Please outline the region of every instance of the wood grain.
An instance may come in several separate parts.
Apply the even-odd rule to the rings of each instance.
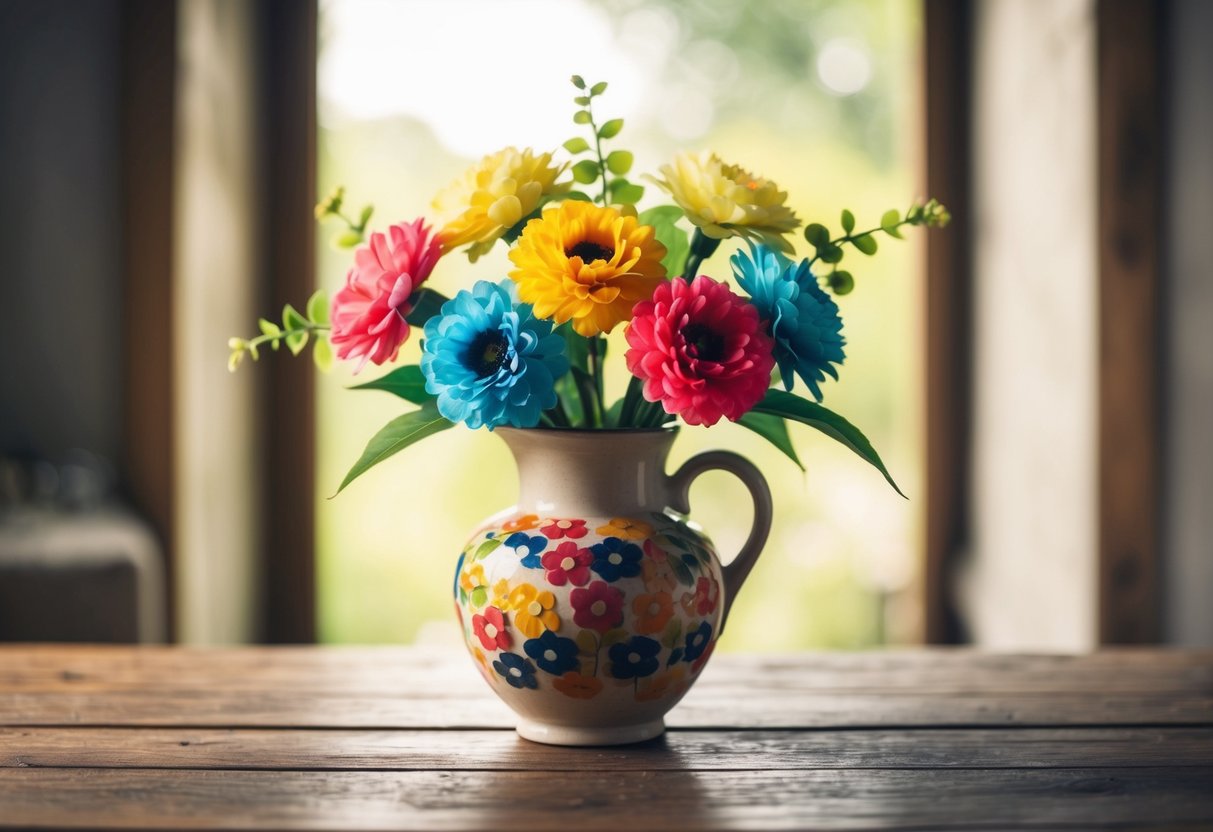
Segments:
[[[175,769],[557,771],[563,772],[852,769],[1082,768],[1213,766],[1213,728],[1163,728],[865,731],[672,731],[656,741],[632,747],[583,749],[548,747],[526,741],[507,730],[449,731],[385,730],[0,728],[0,768],[142,768]]]
[[[363,772],[178,771],[146,769],[0,769],[0,804],[5,824],[71,826],[124,825],[130,828],[238,828],[383,829],[616,830],[625,826],[661,829],[753,829],[911,827],[956,828],[1161,825],[1206,822],[1213,817],[1213,768],[1088,769],[760,771],[605,771],[563,781],[546,772],[491,771]]]

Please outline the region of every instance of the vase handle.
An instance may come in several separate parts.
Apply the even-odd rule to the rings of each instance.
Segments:
[[[757,467],[739,454],[726,451],[710,451],[695,455],[681,466],[669,479],[671,487],[671,507],[684,514],[690,514],[689,495],[690,486],[697,477],[710,470],[724,470],[737,476],[749,491],[754,503],[754,517],[751,531],[737,555],[726,565],[722,565],[724,588],[724,605],[720,626],[722,633],[734,599],[753,567],[769,536],[773,515],[771,492],[765,479]]]

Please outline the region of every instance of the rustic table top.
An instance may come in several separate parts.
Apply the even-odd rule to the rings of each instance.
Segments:
[[[531,744],[510,731],[511,717],[462,655],[403,648],[250,648],[206,650],[78,646],[0,646],[0,827],[598,830],[922,827],[1034,828],[1136,826],[1155,828],[1213,828],[1213,651],[1115,650],[1084,656],[995,655],[967,650],[920,650],[769,657],[718,655],[668,721],[666,737],[633,747],[574,749]]]

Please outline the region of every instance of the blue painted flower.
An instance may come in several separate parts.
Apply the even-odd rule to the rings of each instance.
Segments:
[[[531,661],[513,653],[506,652],[500,654],[499,659],[493,662],[494,669],[500,675],[513,687],[537,689],[537,681],[535,675],[535,668]]]
[[[459,584],[459,579],[465,559],[466,553],[461,551],[457,562],[453,584],[453,594],[458,599],[460,587]]]
[[[642,551],[636,544],[624,541],[616,537],[607,537],[602,542],[591,547],[594,559],[590,569],[608,582],[613,582],[622,577],[632,577],[638,575],[641,570]]]
[[[711,641],[713,628],[707,621],[703,621],[696,630],[687,634],[685,638],[685,646],[684,659],[688,662],[693,662],[701,656]]]
[[[612,676],[619,679],[629,679],[646,677],[656,672],[659,666],[657,656],[661,648],[659,642],[644,636],[633,636],[628,641],[612,645],[609,651]]]
[[[544,535],[530,536],[523,532],[516,532],[505,539],[504,543],[508,547],[514,548],[516,553],[522,558],[520,562],[523,567],[537,569],[543,568],[540,556],[547,546],[547,539]]]
[[[749,256],[740,249],[730,260],[737,283],[749,295],[761,318],[768,322],[775,342],[774,356],[786,390],[792,391],[795,375],[801,376],[818,402],[823,398],[818,383],[826,380],[826,373],[837,380],[838,374],[834,365],[843,363],[845,338],[841,335],[842,322],[837,305],[818,284],[807,259],[794,263],[775,250],[751,243]]]
[[[499,426],[532,427],[539,423],[541,412],[556,405],[555,380],[569,370],[563,336],[552,334],[552,322],[534,317],[531,305],[516,303],[508,289],[487,281],[478,281],[471,291],[464,290],[442,305],[441,313],[425,323],[425,339],[420,363],[428,392],[437,396],[438,411],[451,422],[465,422],[470,429]]]
[[[576,642],[572,639],[560,637],[550,630],[542,633],[538,638],[527,640],[523,646],[524,650],[542,670],[553,675],[560,676],[567,672],[578,669],[579,663],[577,656],[579,651]]]

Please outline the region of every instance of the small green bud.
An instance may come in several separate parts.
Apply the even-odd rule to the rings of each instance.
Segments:
[[[314,211],[316,219],[321,221],[340,212],[344,201],[345,190],[343,186],[338,186],[326,197],[316,204]]]

